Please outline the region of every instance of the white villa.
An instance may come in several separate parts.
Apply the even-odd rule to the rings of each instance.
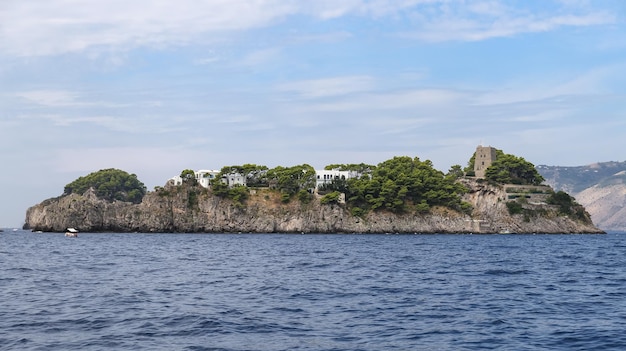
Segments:
[[[220,172],[219,170],[200,170],[193,172],[195,173],[195,177],[198,183],[203,187],[208,188],[212,180],[215,179]],[[171,177],[170,180],[174,185],[182,185],[183,181],[179,174],[178,176]]]
[[[194,171],[196,180],[197,180],[198,184],[206,188],[210,186],[211,182],[214,181],[221,171],[217,170],[197,170],[199,171]],[[222,181],[231,187],[235,185],[241,185],[246,186],[247,182],[246,177],[240,174],[234,173],[222,178]],[[179,174],[178,176],[171,177],[170,180],[173,185],[182,185],[183,181]]]
[[[331,170],[316,170],[316,179],[315,190],[319,189],[319,187],[325,184],[329,184],[336,180],[342,179],[347,180],[353,178],[357,178],[363,175],[359,172],[353,171],[341,171],[337,169]],[[216,179],[220,172],[219,170],[197,170],[199,171],[194,171],[196,180],[197,180],[198,184],[206,188],[209,188],[211,183]],[[238,173],[234,173],[226,176],[222,177],[222,181],[230,187],[237,185],[247,186],[247,180],[244,175]],[[183,181],[180,175],[172,177],[169,181],[174,185],[182,185]]]
[[[237,173],[232,173],[227,175],[227,176],[222,178],[222,182],[223,181],[230,187],[237,185],[247,186],[247,179],[244,175]]]
[[[196,174],[195,175],[196,179],[200,185],[206,188],[208,188],[212,180],[215,179],[220,172],[219,170],[199,170],[194,173]]]
[[[335,180],[343,179],[346,180],[353,178],[357,178],[361,176],[360,172],[352,171],[341,171],[337,169],[330,170],[316,170],[316,189],[319,189],[320,186],[331,183]]]

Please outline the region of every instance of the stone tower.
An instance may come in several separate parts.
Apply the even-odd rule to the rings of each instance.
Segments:
[[[496,149],[490,146],[484,147],[481,145],[476,148],[474,166],[475,176],[478,178],[485,178],[485,171],[496,159]]]

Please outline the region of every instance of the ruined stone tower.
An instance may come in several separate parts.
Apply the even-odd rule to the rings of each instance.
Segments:
[[[474,166],[475,176],[478,178],[485,178],[485,171],[496,159],[496,149],[489,146],[485,147],[481,145],[479,145],[476,150],[475,157]]]

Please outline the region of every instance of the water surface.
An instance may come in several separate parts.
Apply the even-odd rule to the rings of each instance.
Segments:
[[[82,234],[76,239],[53,233],[8,232],[0,233],[0,350],[337,350],[557,350],[626,350],[626,235],[396,235],[162,234]]]

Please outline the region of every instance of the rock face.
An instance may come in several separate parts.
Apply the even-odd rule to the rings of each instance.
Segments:
[[[433,208],[430,214],[420,215],[370,211],[364,218],[352,216],[343,204],[321,204],[317,198],[306,204],[293,200],[286,204],[280,202],[279,195],[266,189],[252,190],[250,197],[243,205],[212,195],[209,190],[200,187],[170,186],[158,191],[148,193],[140,204],[121,202],[108,202],[97,198],[91,190],[82,195],[75,194],[47,200],[28,209],[24,229],[60,232],[71,226],[85,232],[189,232],[314,233],[529,233],[603,233],[590,222],[558,215],[555,208],[541,204],[541,215],[509,214],[506,204],[507,195],[502,187],[489,185],[470,180],[463,181],[470,190],[465,196],[464,200],[471,203],[474,209],[471,215],[461,213],[445,208]]]
[[[614,184],[612,185],[596,185],[586,189],[575,195],[576,199],[587,208],[595,223],[607,230],[622,231],[626,231],[626,184]]]
[[[577,202],[581,203],[587,210],[596,225],[604,230],[621,231],[626,231],[626,162],[602,162],[589,165],[572,167],[544,166],[537,166],[538,170],[550,185],[557,190],[563,190],[575,197]]]

